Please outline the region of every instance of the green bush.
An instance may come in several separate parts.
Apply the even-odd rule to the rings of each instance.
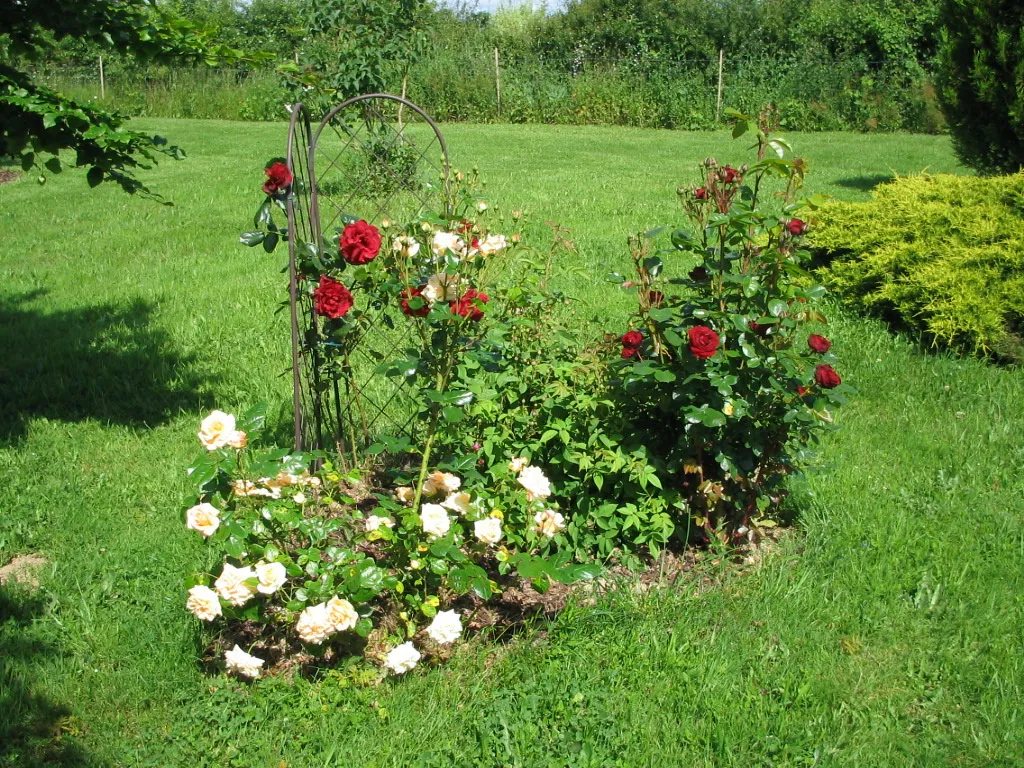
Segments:
[[[1024,172],[1012,176],[984,178],[929,174],[904,178],[877,188],[870,203],[829,203],[818,212],[813,241],[832,260],[824,272],[826,282],[847,299],[863,309],[921,333],[935,344],[1016,361],[1024,358]]]
[[[938,58],[939,94],[958,155],[965,163],[983,171],[1013,173],[1024,167],[1024,24],[1024,6],[1017,0],[947,0],[944,5]]]

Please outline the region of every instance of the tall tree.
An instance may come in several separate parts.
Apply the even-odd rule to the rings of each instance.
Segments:
[[[1024,5],[1018,0],[946,0],[942,12],[939,51],[938,92],[957,153],[963,162],[984,172],[1015,172],[1024,166]]]

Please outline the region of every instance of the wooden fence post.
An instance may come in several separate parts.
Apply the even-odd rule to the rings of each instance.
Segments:
[[[720,123],[721,119],[722,96],[723,88],[723,76],[724,50],[720,48],[719,55],[718,82],[717,93],[716,116],[716,122]]]
[[[499,59],[499,52],[497,46],[494,49],[494,60],[496,84],[497,108],[498,114],[501,115],[501,83]]]

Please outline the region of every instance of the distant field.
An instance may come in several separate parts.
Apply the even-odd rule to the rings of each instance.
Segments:
[[[846,379],[861,391],[824,447],[827,468],[794,487],[800,523],[760,567],[745,575],[710,573],[723,581],[707,591],[688,584],[672,592],[614,592],[500,647],[468,643],[450,665],[376,687],[358,687],[341,671],[317,680],[271,680],[247,687],[200,670],[201,632],[183,608],[183,576],[204,554],[181,527],[182,468],[196,451],[197,419],[213,406],[236,411],[263,399],[282,406],[287,396],[287,331],[281,314],[283,256],[236,244],[260,199],[261,169],[267,157],[283,153],[285,125],[140,119],[187,150],[188,160],[163,163],[144,178],[176,205],[168,208],[103,187],[90,192],[81,173],[0,185],[0,567],[27,551],[47,557],[37,593],[0,587],[0,766],[324,766],[609,768],[615,766],[1024,766],[1024,443],[1024,373],[926,352],[877,324],[835,308],[830,328]],[[455,125],[445,130],[457,167],[478,166],[494,205],[528,211],[531,240],[543,245],[548,219],[572,229],[586,277],[562,275],[584,318],[615,330],[628,312],[627,301],[607,301],[603,275],[626,264],[626,234],[678,219],[675,189],[696,179],[694,165],[708,155],[743,163],[746,145],[722,133],[659,132],[636,129]],[[794,147],[812,163],[808,191],[859,201],[881,180],[919,170],[962,173],[945,137],[849,134],[794,134]]]

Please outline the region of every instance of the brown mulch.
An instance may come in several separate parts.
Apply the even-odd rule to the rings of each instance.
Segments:
[[[19,172],[4,170],[0,170],[0,184],[3,184],[15,181],[23,175]]]

